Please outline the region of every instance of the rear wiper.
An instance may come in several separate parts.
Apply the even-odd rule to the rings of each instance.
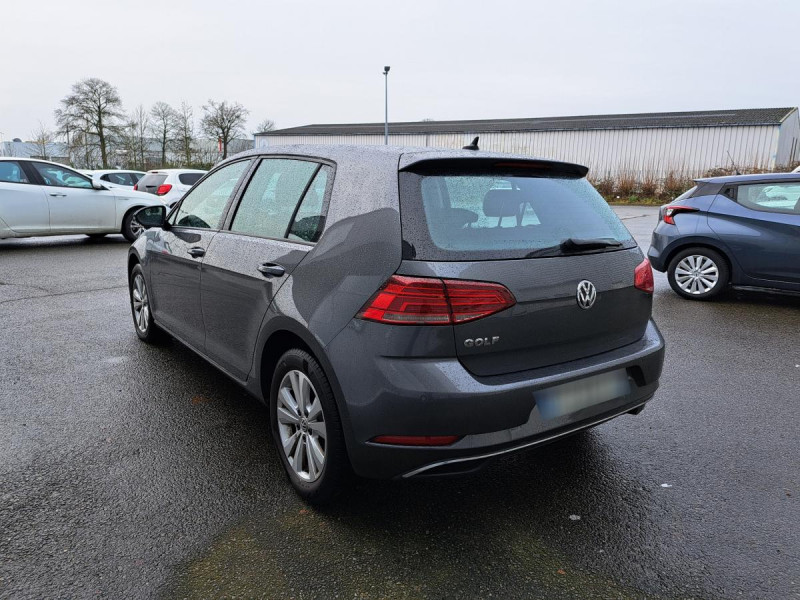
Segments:
[[[560,243],[560,248],[566,252],[573,252],[585,250],[598,249],[613,247],[618,247],[622,245],[622,243],[616,240],[599,238],[592,239],[580,238],[568,238]]]
[[[599,238],[595,239],[575,238],[567,238],[558,244],[534,250],[526,255],[525,258],[530,258],[552,256],[556,256],[598,249],[619,247],[623,244],[616,240]]]

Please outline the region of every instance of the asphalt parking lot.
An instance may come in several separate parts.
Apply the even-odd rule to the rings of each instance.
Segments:
[[[735,293],[709,303],[684,302],[670,291],[664,275],[656,273],[655,317],[668,343],[661,389],[641,415],[623,417],[560,443],[500,460],[481,473],[468,478],[415,482],[359,482],[339,504],[320,512],[306,507],[289,489],[268,434],[266,410],[223,376],[176,342],[151,348],[136,339],[129,312],[125,272],[126,242],[118,235],[96,243],[82,237],[0,241],[0,598],[109,597],[426,598],[521,597],[544,598],[800,598],[800,299]],[[617,210],[644,248],[655,223],[655,209],[628,207]]]

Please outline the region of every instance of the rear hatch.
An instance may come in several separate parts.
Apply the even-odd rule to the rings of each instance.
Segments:
[[[167,173],[148,172],[136,183],[136,189],[139,191],[150,193],[155,195],[158,189],[164,182],[167,178]]]
[[[582,166],[536,161],[503,162],[477,159],[431,160],[411,165],[399,174],[404,256],[398,275],[436,277],[448,280],[502,283],[513,295],[516,304],[499,312],[452,326],[458,359],[466,369],[478,376],[491,376],[551,365],[605,352],[634,342],[642,337],[651,313],[652,294],[634,286],[635,272],[644,258],[629,232],[587,180]],[[583,307],[579,302],[579,284],[584,286]]]

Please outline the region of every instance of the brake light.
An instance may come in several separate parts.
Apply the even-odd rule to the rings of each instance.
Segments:
[[[156,196],[161,196],[165,195],[172,189],[172,185],[170,184],[161,184],[163,185],[159,185],[156,191]]]
[[[138,190],[138,183],[136,183],[135,185],[134,183],[133,190]]]
[[[432,325],[447,325],[463,323],[485,317],[513,306],[516,302],[510,291],[500,284],[482,282],[413,277],[394,275],[373,296],[364,306],[358,314],[358,318],[391,324]]]
[[[646,258],[635,268],[634,277],[634,287],[650,294],[654,293],[654,280],[652,268],[648,259]]]
[[[461,436],[454,435],[438,436],[408,436],[386,435],[381,435],[372,439],[373,443],[412,446],[442,446],[449,445],[459,440]]]
[[[699,210],[693,207],[678,205],[666,205],[664,207],[662,216],[664,222],[671,225],[675,225],[674,216],[680,213],[695,212]]]

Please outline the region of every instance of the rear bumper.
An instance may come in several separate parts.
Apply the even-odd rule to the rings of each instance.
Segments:
[[[328,355],[342,387],[342,407],[348,427],[348,450],[354,470],[361,476],[379,478],[410,477],[472,470],[497,455],[541,444],[586,428],[643,406],[656,392],[664,358],[664,342],[655,324],[651,320],[643,337],[635,343],[598,355],[557,365],[502,376],[476,377],[464,369],[456,359],[414,359],[375,356],[365,347],[362,355],[354,355],[355,345],[346,328],[328,348]],[[543,419],[536,408],[535,391],[617,369],[625,369],[632,389],[628,395],[552,419]],[[458,442],[446,447],[407,447],[371,443],[373,437],[387,435],[463,435]]]
[[[647,257],[651,264],[652,268],[660,272],[665,272],[667,269],[668,247],[672,241],[676,239],[677,231],[676,227],[660,223],[653,232],[651,240],[651,244],[647,252]],[[666,232],[658,230],[669,227],[672,231]]]

